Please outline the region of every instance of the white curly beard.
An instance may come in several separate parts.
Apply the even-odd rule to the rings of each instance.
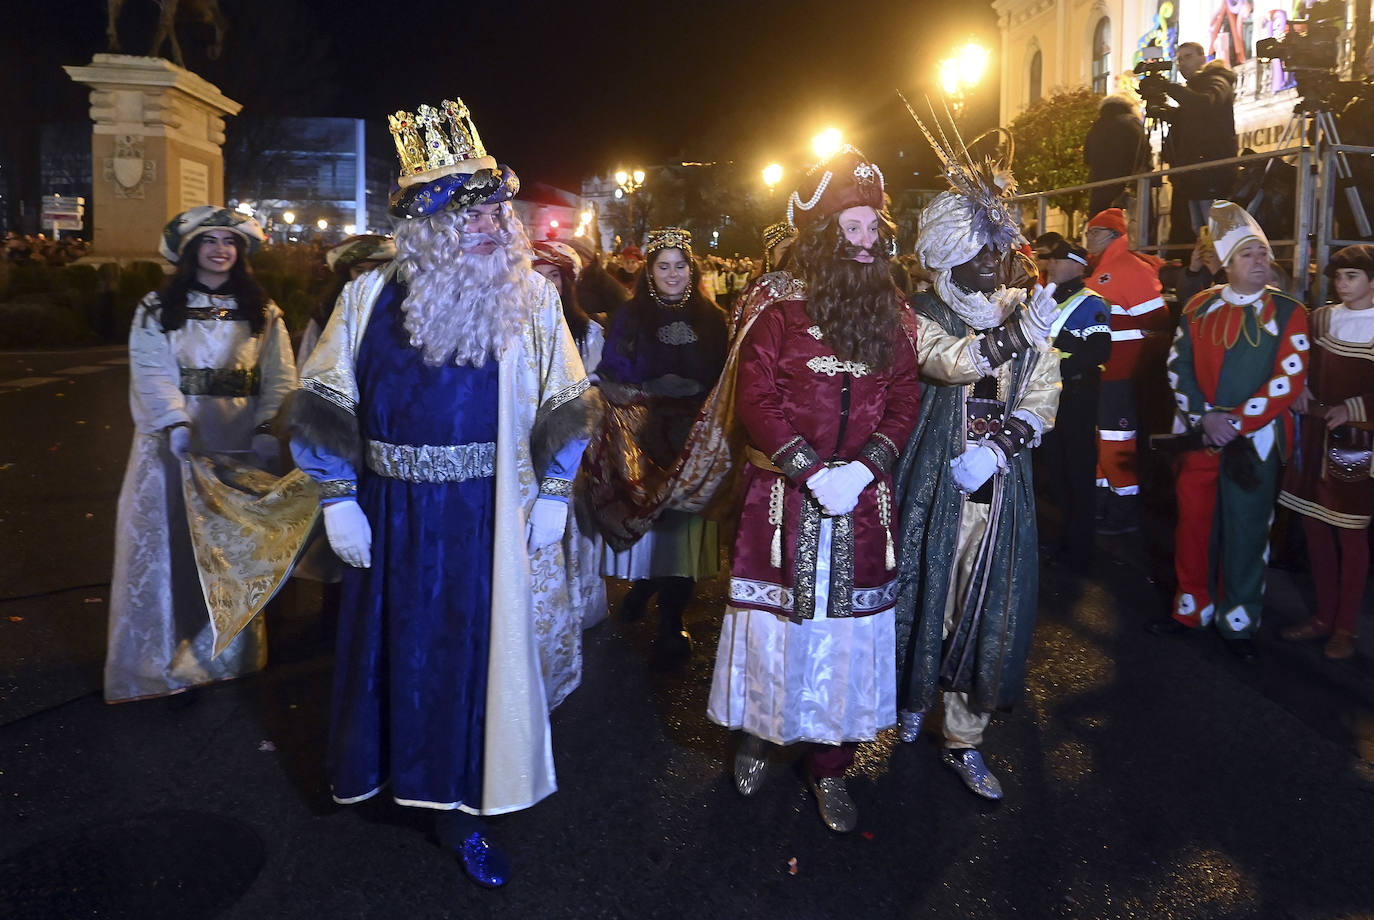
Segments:
[[[518,336],[527,319],[533,298],[528,237],[508,201],[500,206],[505,230],[502,242],[491,254],[481,255],[461,250],[463,215],[457,212],[443,212],[426,219],[400,222],[395,229],[399,277],[408,284],[408,294],[402,306],[412,345],[422,350],[425,364],[438,367],[448,363],[481,368],[489,357],[496,357]]]

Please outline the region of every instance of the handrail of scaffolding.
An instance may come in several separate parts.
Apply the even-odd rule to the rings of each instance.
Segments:
[[[1134,185],[1133,222],[1135,226],[1149,228],[1146,239],[1132,241],[1136,249],[1164,256],[1175,251],[1191,251],[1193,244],[1168,244],[1160,242],[1156,216],[1152,216],[1150,189],[1158,186],[1164,177],[1230,166],[1236,166],[1296,156],[1296,186],[1294,190],[1294,234],[1292,239],[1270,239],[1271,249],[1291,255],[1293,266],[1310,265],[1315,253],[1324,265],[1325,257],[1333,248],[1367,241],[1337,238],[1334,232],[1334,200],[1340,179],[1334,167],[1336,154],[1374,154],[1374,147],[1323,143],[1318,157],[1313,147],[1307,145],[1286,147],[1182,166],[1172,167],[1042,191],[1026,192],[1013,196],[1016,202],[1036,202],[1039,228],[1046,228],[1050,199],[1100,188]],[[1327,284],[1323,272],[1293,272],[1299,290],[1294,293],[1305,299],[1311,283],[1315,283],[1316,303],[1324,302]],[[1367,210],[1374,204],[1374,189],[1361,189]]]

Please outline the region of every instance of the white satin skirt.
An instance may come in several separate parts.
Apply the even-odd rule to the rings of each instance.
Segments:
[[[778,745],[805,741],[831,744],[869,740],[896,723],[895,610],[858,618],[818,619],[795,623],[768,612],[726,607],[708,705],[708,717],[731,730],[742,730]]]

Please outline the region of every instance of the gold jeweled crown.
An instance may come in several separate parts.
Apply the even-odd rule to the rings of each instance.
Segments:
[[[442,101],[437,109],[427,104],[420,105],[413,114],[402,110],[388,117],[389,125],[402,163],[398,184],[403,188],[448,175],[460,173],[475,173],[483,169],[495,169],[498,165],[493,157],[488,156],[468,109],[461,99]]]
[[[678,248],[690,254],[692,250],[692,237],[690,231],[683,228],[672,227],[649,230],[645,254],[646,258],[660,250],[670,248]]]

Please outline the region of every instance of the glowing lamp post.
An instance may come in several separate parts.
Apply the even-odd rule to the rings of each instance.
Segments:
[[[813,149],[819,160],[825,161],[839,151],[843,144],[842,134],[838,128],[830,127],[817,134],[813,139]]]
[[[780,182],[783,174],[783,169],[781,165],[776,163],[772,163],[763,168],[762,173],[762,177],[765,184],[768,188],[770,196],[773,194],[775,186]]]
[[[633,241],[637,242],[639,237],[634,214],[634,195],[644,184],[646,177],[645,171],[641,168],[636,168],[631,171],[621,170],[617,171],[614,176],[617,187],[615,194],[616,199],[626,199],[628,220]]]
[[[975,89],[981,80],[987,65],[988,53],[984,48],[973,42],[969,42],[961,48],[952,56],[940,61],[939,72],[941,89],[950,103],[956,117],[962,116],[966,105],[967,95]]]

